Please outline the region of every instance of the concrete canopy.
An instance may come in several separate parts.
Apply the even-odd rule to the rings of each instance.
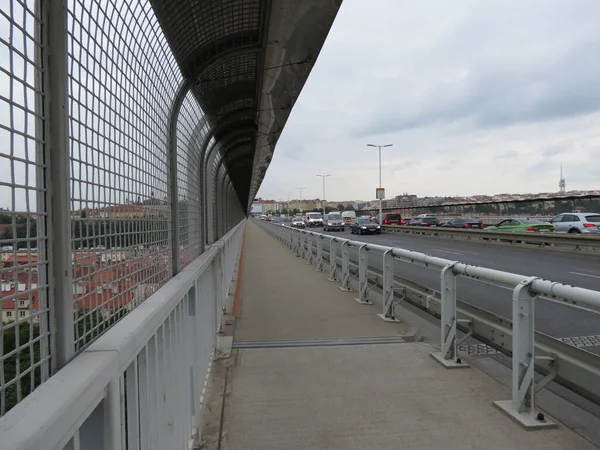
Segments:
[[[226,168],[242,205],[246,209],[258,191],[282,130],[316,60],[341,4],[340,0],[150,0],[182,73],[200,104],[210,125],[215,131],[215,139],[223,145]]]

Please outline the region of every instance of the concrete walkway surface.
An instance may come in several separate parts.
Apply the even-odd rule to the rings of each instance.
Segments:
[[[575,450],[598,448],[560,423],[556,429],[526,431],[494,407],[492,401],[510,399],[510,392],[504,385],[474,367],[457,370],[446,370],[430,357],[433,347],[421,342],[404,342],[400,339],[395,343],[314,346],[308,345],[273,348],[273,341],[297,341],[305,339],[402,336],[415,330],[410,325],[385,323],[376,317],[377,307],[361,305],[353,300],[355,293],[341,292],[338,283],[328,283],[326,275],[315,271],[315,267],[298,258],[255,222],[249,220],[246,231],[243,268],[234,335],[234,347],[231,358],[215,362],[208,404],[209,414],[203,417],[205,449],[251,450],[322,449],[390,449]],[[242,343],[251,343],[250,348],[242,347]]]

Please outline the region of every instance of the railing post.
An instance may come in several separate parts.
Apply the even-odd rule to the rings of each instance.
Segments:
[[[393,264],[394,260],[391,248],[383,254],[383,279],[382,300],[383,310],[382,314],[377,314],[381,319],[387,322],[398,322],[394,315],[394,275]]]
[[[435,352],[430,355],[447,368],[451,368],[468,367],[468,364],[463,361],[458,357],[457,348],[457,317],[456,304],[457,290],[456,275],[454,271],[455,262],[443,268],[441,272],[441,339],[441,352]]]
[[[322,239],[324,238],[320,234],[317,238],[317,266],[316,271],[318,272],[322,272],[324,271],[323,266],[323,256]]]
[[[313,234],[307,233],[305,235],[305,251],[304,258],[306,259],[306,263],[308,264],[312,264],[313,258],[312,248],[313,244],[312,235]]]
[[[344,240],[341,245],[342,253],[342,278],[341,285],[339,288],[343,291],[350,292],[352,290],[349,284],[350,280],[349,255],[349,249],[348,240]]]
[[[367,243],[360,246],[358,251],[359,265],[358,272],[359,270],[358,285],[358,297],[354,299],[361,304],[374,304],[367,298],[368,282],[368,278],[367,274],[368,270],[368,266],[367,251],[368,253]]]
[[[526,428],[544,428],[557,426],[552,422],[546,420],[544,416],[536,413],[534,401],[535,391],[535,301],[537,294],[531,289],[531,285],[538,278],[532,277],[523,281],[513,289],[512,300],[512,316],[513,321],[512,334],[512,399],[507,401],[497,401],[493,404]]]
[[[337,257],[336,248],[335,244],[336,240],[335,238],[331,238],[329,248],[329,268],[330,273],[328,281],[332,282],[337,281],[337,274],[336,276],[337,268]]]

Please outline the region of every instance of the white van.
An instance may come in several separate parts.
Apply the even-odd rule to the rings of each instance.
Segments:
[[[356,212],[354,211],[345,211],[341,213],[345,224],[352,224],[356,218]]]
[[[318,227],[323,226],[323,218],[321,213],[313,212],[309,212],[307,213],[306,214],[306,223],[308,227]]]

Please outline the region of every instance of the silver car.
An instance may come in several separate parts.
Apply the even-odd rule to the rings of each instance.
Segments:
[[[343,231],[345,230],[345,226],[342,215],[333,213],[327,215],[324,224],[324,231],[336,230]]]
[[[555,228],[555,232],[578,234],[600,234],[600,214],[594,213],[565,213],[555,216],[550,222]]]

